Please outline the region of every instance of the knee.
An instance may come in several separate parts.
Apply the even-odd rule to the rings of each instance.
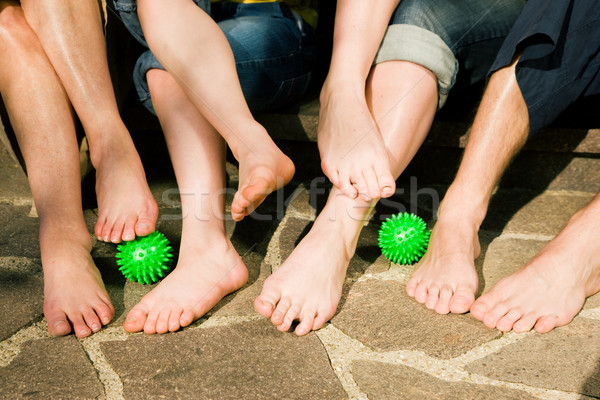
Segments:
[[[0,6],[0,48],[3,54],[12,50],[19,49],[29,49],[33,48],[35,44],[39,42],[36,36],[27,22],[22,9],[18,4],[11,2],[7,5]]]

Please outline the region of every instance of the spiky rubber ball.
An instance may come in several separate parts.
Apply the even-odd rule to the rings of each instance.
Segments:
[[[135,240],[126,242],[117,246],[118,251],[116,256],[119,269],[127,279],[144,284],[149,284],[154,283],[163,278],[170,269],[172,261],[172,248],[169,244],[169,240],[161,233],[156,231],[149,235],[144,237],[137,237]]]
[[[394,215],[384,221],[379,231],[378,242],[384,256],[389,260],[395,263],[405,265],[411,265],[419,261],[426,251],[429,242],[430,232],[427,228],[426,224],[419,216],[405,212]]]

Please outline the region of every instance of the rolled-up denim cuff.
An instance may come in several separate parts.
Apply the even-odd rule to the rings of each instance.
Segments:
[[[141,55],[135,65],[133,77],[136,90],[140,101],[152,114],[157,115],[153,107],[146,75],[150,69],[157,69],[166,70],[149,50]]]
[[[389,26],[374,61],[374,64],[396,60],[409,61],[422,66],[432,71],[438,80],[438,109],[443,106],[451,89],[455,82],[458,69],[458,62],[452,51],[440,37],[431,31],[413,25],[403,24],[396,24]]]

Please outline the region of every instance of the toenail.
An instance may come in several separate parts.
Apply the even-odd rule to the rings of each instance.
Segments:
[[[63,324],[66,322],[64,321],[60,320],[62,321],[58,321],[54,323],[53,327],[57,327],[58,325]]]
[[[138,228],[142,228],[144,229],[149,227],[148,225],[144,223],[139,223],[141,224],[137,224],[136,227]]]
[[[81,334],[88,334],[89,332],[89,330],[83,329],[78,332]]]
[[[109,236],[107,235],[105,236],[104,236],[102,240],[106,242],[109,242]]]
[[[93,324],[92,327],[91,327],[94,332],[98,330],[99,330],[99,326],[97,324]]]
[[[108,324],[110,322],[110,318],[107,317],[102,320],[103,324]]]

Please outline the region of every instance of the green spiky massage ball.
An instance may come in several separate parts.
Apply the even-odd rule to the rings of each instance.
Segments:
[[[170,270],[170,266],[173,260],[172,249],[167,238],[161,233],[156,231],[149,235],[144,237],[137,237],[135,240],[126,242],[117,246],[118,251],[116,256],[119,269],[127,279],[144,284],[150,284],[156,282],[165,276],[166,272]]]
[[[391,261],[398,264],[411,265],[419,261],[427,249],[430,233],[423,219],[415,215],[404,212],[399,214],[394,215],[384,221],[379,231],[378,242],[384,256]]]

